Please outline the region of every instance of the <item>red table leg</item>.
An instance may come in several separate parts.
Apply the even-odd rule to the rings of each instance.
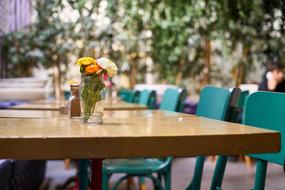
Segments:
[[[103,159],[93,159],[92,162],[92,169],[91,186],[91,190],[102,190],[102,163]]]

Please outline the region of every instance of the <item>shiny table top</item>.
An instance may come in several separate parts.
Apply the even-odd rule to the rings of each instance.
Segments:
[[[30,113],[20,113],[25,111],[9,110],[15,113],[9,112],[12,117],[0,113],[0,158],[29,159],[53,159],[76,158],[115,158],[138,157],[143,156],[148,157],[171,156],[179,157],[188,156],[221,154],[225,155],[267,152],[277,152],[280,148],[280,134],[274,131],[268,130],[204,118],[191,115],[164,111],[151,111],[147,110],[135,111],[104,111],[104,124],[100,125],[88,124],[83,124],[80,118],[69,118],[56,112],[38,111],[30,111]],[[24,117],[29,114],[34,115],[34,118]],[[38,112],[38,118],[34,113]]]

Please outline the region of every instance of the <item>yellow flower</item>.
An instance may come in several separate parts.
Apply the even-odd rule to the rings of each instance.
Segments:
[[[92,64],[96,65],[94,64],[96,64],[96,60],[94,58],[90,57],[83,57],[77,60],[77,64],[81,66],[81,65],[85,65],[86,66]]]

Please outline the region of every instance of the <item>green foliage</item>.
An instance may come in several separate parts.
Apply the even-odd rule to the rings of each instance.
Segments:
[[[156,63],[161,63],[156,65],[156,68],[160,71],[160,78],[167,79],[174,82],[176,75],[179,71],[183,70],[183,66],[188,62],[188,51],[189,53],[188,41],[190,34],[189,26],[190,22],[191,14],[191,4],[181,1],[177,2],[171,1],[163,1],[154,5],[153,11],[150,23],[151,23],[151,29],[153,32],[153,42],[152,57]]]
[[[40,64],[46,68],[48,68],[62,64],[66,65],[69,61],[68,56],[75,49],[73,41],[70,39],[73,27],[70,23],[63,23],[57,16],[60,12],[60,0],[52,0],[50,1],[37,1],[34,5],[37,14],[37,18],[34,24],[27,28],[7,35],[4,39],[4,49],[7,55],[6,59],[9,67],[9,75],[15,76],[20,76],[28,70],[27,76],[29,73],[32,66],[37,66]]]
[[[284,62],[285,48],[284,44],[285,18],[285,1],[273,0],[257,0],[253,1],[243,0],[193,0],[189,1],[185,0],[175,1],[167,0],[163,1],[155,0],[59,0],[51,0],[47,1],[37,1],[33,4],[37,14],[37,20],[29,28],[7,35],[4,40],[5,54],[10,67],[9,71],[10,75],[29,74],[30,68],[41,64],[47,68],[55,66],[60,67],[63,74],[71,57],[92,56],[92,57],[109,56],[121,66],[121,71],[132,74],[138,81],[143,82],[143,76],[147,69],[146,58],[152,58],[154,65],[153,70],[159,74],[159,78],[168,82],[175,83],[179,77],[184,78],[190,77],[200,80],[207,65],[206,61],[207,49],[204,42],[215,41],[222,42],[222,47],[212,47],[211,54],[228,60],[232,66],[233,70],[243,68],[245,72],[242,80],[246,80],[246,74],[253,68],[251,63],[256,62],[263,63],[269,59],[278,59]],[[220,77],[218,65],[213,64],[208,72],[211,77]],[[62,15],[63,10],[72,12],[72,17]],[[235,55],[240,51],[239,56]]]
[[[25,29],[7,35],[4,39],[4,54],[8,63],[8,74],[11,76],[17,76],[30,75],[31,68],[41,65],[47,68],[53,67],[55,66],[59,68],[60,74],[64,74],[66,71],[67,65],[70,61],[70,57],[75,55],[80,56],[84,54],[86,46],[81,45],[83,44],[90,45],[86,42],[92,41],[92,36],[90,31],[94,30],[94,19],[89,18],[95,7],[97,3],[92,4],[92,8],[86,8],[86,1],[56,0],[51,0],[47,1],[36,1],[33,5],[37,17],[34,23]],[[61,15],[63,9],[71,9],[75,15],[79,15],[72,20],[65,15]]]

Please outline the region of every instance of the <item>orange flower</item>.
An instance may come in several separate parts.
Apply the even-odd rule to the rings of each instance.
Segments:
[[[86,66],[85,71],[86,74],[93,74],[102,69],[96,64],[95,65],[91,64],[91,65]]]

